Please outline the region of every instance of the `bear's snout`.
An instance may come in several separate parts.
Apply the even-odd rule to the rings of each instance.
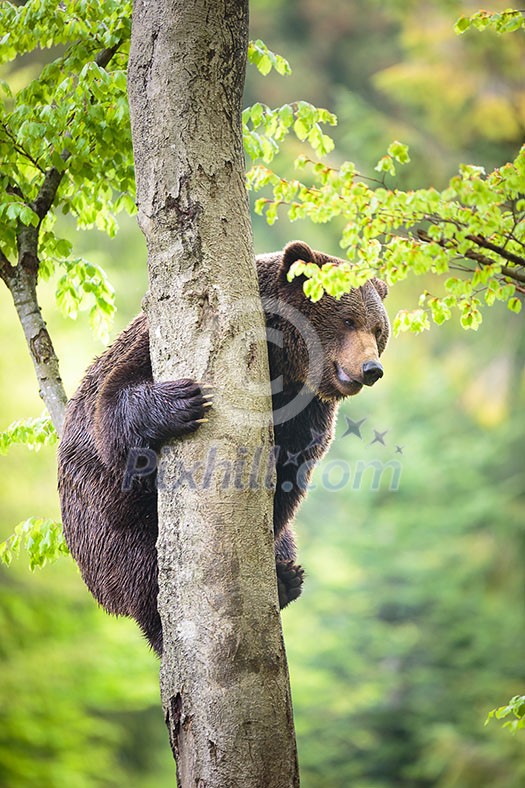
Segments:
[[[371,386],[384,375],[383,367],[380,362],[375,360],[364,362],[362,366],[363,383],[367,386]]]

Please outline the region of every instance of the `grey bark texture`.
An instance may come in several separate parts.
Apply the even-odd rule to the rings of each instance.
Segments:
[[[163,624],[164,652],[161,669],[161,692],[180,788],[290,788],[299,784],[288,675],[277,601],[272,524],[273,491],[271,406],[264,324],[256,277],[244,173],[241,114],[248,36],[248,0],[135,0],[133,14],[132,41],[128,81],[136,169],[139,222],[147,239],[150,288],[146,301],[154,378],[160,380],[191,377],[214,386],[214,403],[208,424],[164,450],[159,473],[159,608]]]
[[[39,394],[47,409],[58,435],[60,435],[64,418],[67,399],[60,374],[58,359],[38,302],[36,289],[38,260],[35,253],[34,259],[19,255],[18,266],[11,266],[4,256],[0,256],[0,275],[11,293],[33,363],[39,387]]]
[[[59,369],[59,362],[37,298],[37,286],[39,261],[38,250],[40,224],[27,226],[20,224],[17,233],[18,261],[13,266],[0,250],[0,275],[11,293],[33,363],[39,386],[39,394],[47,409],[58,435],[61,434],[67,400]],[[52,167],[46,174],[37,196],[31,206],[41,222],[51,208],[63,175]]]

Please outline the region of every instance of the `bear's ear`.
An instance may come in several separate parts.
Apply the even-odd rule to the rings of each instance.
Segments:
[[[388,293],[388,286],[384,281],[374,277],[370,281],[378,293],[382,300],[384,300]]]
[[[315,254],[307,244],[301,241],[291,241],[284,248],[280,266],[280,277],[284,284],[289,284],[287,277],[289,270],[293,263],[300,260],[306,263],[311,262],[317,262]],[[303,277],[299,277],[292,280],[292,284],[303,280]]]

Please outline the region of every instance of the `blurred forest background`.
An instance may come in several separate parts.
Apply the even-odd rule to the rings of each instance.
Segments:
[[[312,490],[296,521],[301,559],[308,576],[303,598],[283,613],[304,788],[516,788],[525,784],[524,741],[493,722],[483,727],[488,710],[525,691],[524,377],[525,341],[522,319],[496,305],[477,334],[449,324],[419,336],[403,335],[392,341],[384,357],[385,377],[375,388],[342,404],[333,448],[316,473]],[[452,33],[456,17],[478,10],[477,3],[383,0],[252,0],[252,35],[291,60],[292,77],[249,75],[246,104],[259,100],[273,106],[301,98],[337,113],[335,160],[351,159],[368,173],[394,138],[409,144],[413,163],[403,170],[403,186],[443,186],[461,162],[497,167],[516,153],[525,129],[523,34]],[[66,558],[31,574],[24,555],[8,569],[0,568],[0,784],[6,788],[89,788],[108,785],[147,788],[175,785],[174,771],[159,703],[158,666],[132,622],[109,618],[90,598],[72,561]],[[0,540],[29,515],[59,517],[53,448],[34,453],[13,447],[0,461]],[[107,269],[118,294],[115,336],[138,311],[146,285],[146,253],[141,234],[130,219],[113,241],[95,232],[78,234],[64,226],[79,253]],[[42,414],[33,370],[8,292],[0,289],[0,396],[1,430],[15,419]],[[87,318],[66,322],[54,310],[52,286],[40,294],[58,352],[68,395],[73,393],[87,364],[103,347],[90,337]],[[296,236],[329,253],[338,254],[338,227],[279,222],[269,230],[258,217],[254,224],[257,251],[270,251]],[[420,281],[397,286],[388,297],[389,312],[413,307]],[[25,81],[39,66],[34,57],[22,59],[11,79]],[[300,143],[288,141],[277,166],[290,172]],[[380,485],[375,489],[372,466],[356,481],[358,463],[381,462]],[[496,2],[490,7],[499,11],[509,3]]]

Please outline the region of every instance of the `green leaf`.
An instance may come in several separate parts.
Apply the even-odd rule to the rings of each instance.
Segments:
[[[450,319],[452,315],[450,308],[442,299],[432,298],[428,302],[432,312],[432,318],[437,325],[440,325]]]
[[[251,64],[255,65],[261,74],[265,77],[273,68],[281,75],[286,75],[291,73],[291,69],[287,60],[283,57],[271,51],[262,40],[259,39],[254,41],[250,41],[248,49],[248,60]]]
[[[477,307],[479,303],[478,299],[465,300],[461,306],[462,314],[461,312],[460,323],[464,329],[477,331],[482,321],[482,317],[481,313]]]
[[[298,260],[291,265],[287,274],[287,279],[290,283],[295,278],[301,276],[304,272],[306,267],[306,263],[302,260]]]
[[[281,121],[286,127],[290,127],[294,121],[294,114],[292,106],[288,104],[286,104],[279,109],[279,117]]]
[[[262,122],[264,113],[264,109],[262,103],[256,103],[251,107],[250,112],[250,117],[254,128],[257,128]]]
[[[306,296],[308,298],[313,302],[316,302],[320,300],[324,294],[324,290],[320,282],[316,281],[312,279],[307,279],[303,285],[303,289]]]
[[[410,162],[410,157],[408,151],[408,146],[398,141],[393,141],[388,148],[388,155],[390,156],[400,163],[404,164]]]
[[[459,35],[465,32],[470,26],[470,18],[466,16],[460,16],[454,25],[454,29],[455,33]]]
[[[274,224],[278,219],[278,204],[274,202],[266,202],[266,210],[265,215],[266,221],[270,226]]]
[[[0,544],[0,561],[9,567],[13,559],[19,556],[20,548],[24,548],[28,552],[30,570],[41,567],[47,563],[56,561],[60,556],[68,555],[69,551],[63,534],[61,524],[50,519],[32,517],[16,526],[13,534],[6,540]]]
[[[28,206],[22,205],[20,209],[19,217],[21,222],[27,226],[31,225],[34,226],[38,226],[40,220],[37,214]]]
[[[416,334],[429,329],[430,325],[428,315],[425,310],[421,309],[411,310],[400,310],[395,317],[393,323],[393,330],[395,337],[404,332],[409,331]]]
[[[385,172],[395,176],[396,172],[392,157],[389,155],[385,155],[378,161],[374,168],[377,172]]]
[[[300,141],[304,141],[307,137],[309,133],[308,128],[304,121],[298,118],[297,119],[294,124],[294,131],[296,135]]]

